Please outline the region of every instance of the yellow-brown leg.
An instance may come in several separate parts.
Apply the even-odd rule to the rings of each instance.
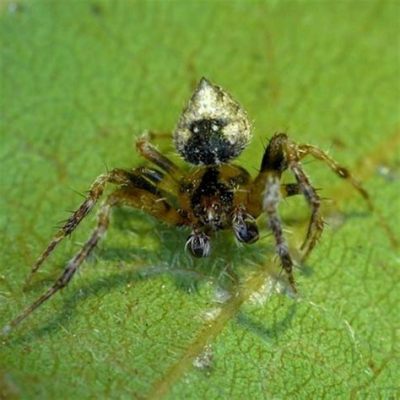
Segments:
[[[112,207],[124,205],[140,209],[169,224],[182,225],[185,221],[178,212],[167,203],[163,198],[159,198],[156,194],[151,193],[145,190],[132,187],[127,187],[113,192],[107,199],[99,210],[97,226],[92,232],[89,238],[83,246],[67,264],[63,272],[50,288],[33,303],[7,325],[3,329],[3,333],[7,333],[22,321],[57,292],[67,286],[80,266],[93,250],[104,235],[109,225],[109,218]]]
[[[71,234],[91,210],[95,205],[103,193],[106,185],[109,183],[121,185],[129,183],[130,179],[129,172],[121,169],[115,169],[107,173],[100,175],[93,183],[89,189],[87,197],[77,210],[70,216],[64,224],[54,236],[47,247],[38,258],[32,267],[30,276],[28,277],[28,281],[32,276],[49,256],[60,242],[67,236]]]
[[[311,216],[307,231],[306,237],[302,244],[301,249],[303,250],[302,261],[306,259],[318,241],[322,234],[324,226],[324,221],[320,213],[320,209],[321,199],[302,168],[300,162],[292,160],[289,165],[298,183],[300,190],[306,199],[311,209]]]
[[[41,305],[53,296],[57,292],[66,286],[72,278],[79,267],[92,251],[94,249],[98,242],[105,233],[109,224],[109,216],[111,207],[117,204],[111,195],[100,209],[98,216],[98,220],[96,228],[92,232],[89,238],[82,247],[76,254],[67,264],[63,272],[50,288],[33,303],[7,325],[3,329],[3,333],[6,333],[16,326]]]
[[[139,209],[153,216],[157,219],[168,224],[176,226],[188,225],[189,221],[167,202],[167,200],[156,193],[150,193],[149,191],[133,187],[128,187],[121,189],[114,193],[114,198],[118,199],[120,203],[130,207]]]
[[[182,175],[179,169],[175,164],[162,154],[149,142],[145,136],[143,136],[138,139],[136,143],[136,147],[139,153],[146,159],[150,161],[159,167],[164,171],[168,173],[175,181],[180,182]]]
[[[308,155],[310,155],[321,161],[325,162],[333,172],[334,172],[341,178],[348,180],[353,187],[360,193],[367,203],[369,208],[373,210],[373,206],[370,198],[368,192],[364,189],[359,181],[353,177],[349,170],[339,164],[325,152],[317,147],[312,145],[306,144],[302,144],[297,146],[297,151],[299,155],[299,159],[302,159]]]

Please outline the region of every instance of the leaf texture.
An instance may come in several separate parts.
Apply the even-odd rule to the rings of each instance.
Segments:
[[[250,247],[238,247],[229,233],[216,235],[210,259],[194,261],[183,251],[188,231],[169,228],[135,210],[116,210],[108,235],[71,283],[0,343],[0,398],[58,399],[115,398],[178,399],[397,398],[399,394],[399,339],[400,263],[398,248],[400,217],[398,194],[400,175],[400,56],[399,3],[395,1],[312,2],[308,1],[169,2],[111,1],[8,1],[0,2],[1,55],[0,146],[1,168],[0,241],[2,248],[0,272],[0,322],[2,326],[47,288],[86,238],[95,222],[94,212],[45,264],[28,290],[21,289],[30,267],[61,221],[77,206],[93,179],[108,168],[141,166],[133,141],[146,129],[170,133],[195,84],[203,75],[227,89],[247,110],[253,122],[254,139],[238,161],[254,175],[261,160],[263,148],[274,132],[285,131],[297,142],[313,143],[325,149],[363,181],[376,207],[371,213],[353,189],[318,162],[305,162],[306,170],[324,198],[324,215],[329,224],[308,263],[295,271],[301,295],[296,300],[288,295],[283,284],[273,284],[271,278],[279,275],[272,239],[268,234],[265,218],[261,218],[262,240]],[[283,202],[280,208],[294,254],[304,236],[309,212],[303,199],[295,198]],[[169,141],[163,139],[157,145],[178,162]]]

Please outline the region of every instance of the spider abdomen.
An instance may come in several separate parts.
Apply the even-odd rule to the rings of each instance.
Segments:
[[[228,162],[235,158],[241,153],[248,143],[251,135],[250,122],[244,109],[228,93],[218,86],[211,83],[203,77],[191,98],[186,108],[181,115],[174,133],[174,140],[177,151],[187,162],[196,165],[214,165]]]

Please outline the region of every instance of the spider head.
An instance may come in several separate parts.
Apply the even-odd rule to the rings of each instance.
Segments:
[[[177,150],[186,161],[195,165],[200,164],[210,165],[228,162],[238,156],[246,146],[251,136],[250,123],[246,113],[238,103],[226,92],[220,87],[212,84],[203,77],[199,83],[187,106],[182,113],[174,133],[174,141]]]

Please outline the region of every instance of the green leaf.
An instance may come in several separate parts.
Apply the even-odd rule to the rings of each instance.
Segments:
[[[304,164],[314,183],[330,201],[324,201],[324,214],[329,224],[306,265],[295,272],[300,292],[298,300],[287,296],[282,285],[272,285],[271,277],[280,272],[274,256],[273,241],[264,227],[261,241],[253,246],[238,248],[229,232],[216,235],[211,258],[194,262],[183,250],[188,231],[166,227],[139,211],[116,210],[107,237],[71,283],[0,342],[0,398],[169,398],[217,399],[226,398],[396,398],[399,394],[399,340],[400,262],[397,246],[400,222],[398,191],[400,172],[400,117],[399,3],[395,1],[333,2],[287,1],[241,2],[29,1],[8,0],[0,3],[1,55],[1,218],[0,323],[2,327],[55,281],[69,257],[80,247],[96,221],[94,212],[48,261],[25,292],[22,285],[33,262],[47,244],[59,221],[78,205],[93,179],[109,167],[133,167],[141,164],[133,143],[144,129],[171,132],[183,106],[201,75],[224,87],[245,106],[253,122],[254,140],[238,161],[254,175],[260,163],[264,146],[275,131],[287,131],[294,141],[317,144],[362,179],[376,207],[371,213],[356,192],[317,161]],[[293,198],[283,203],[280,208],[294,255],[304,236],[309,212],[303,199]],[[175,159],[169,141],[162,140],[158,145]]]

